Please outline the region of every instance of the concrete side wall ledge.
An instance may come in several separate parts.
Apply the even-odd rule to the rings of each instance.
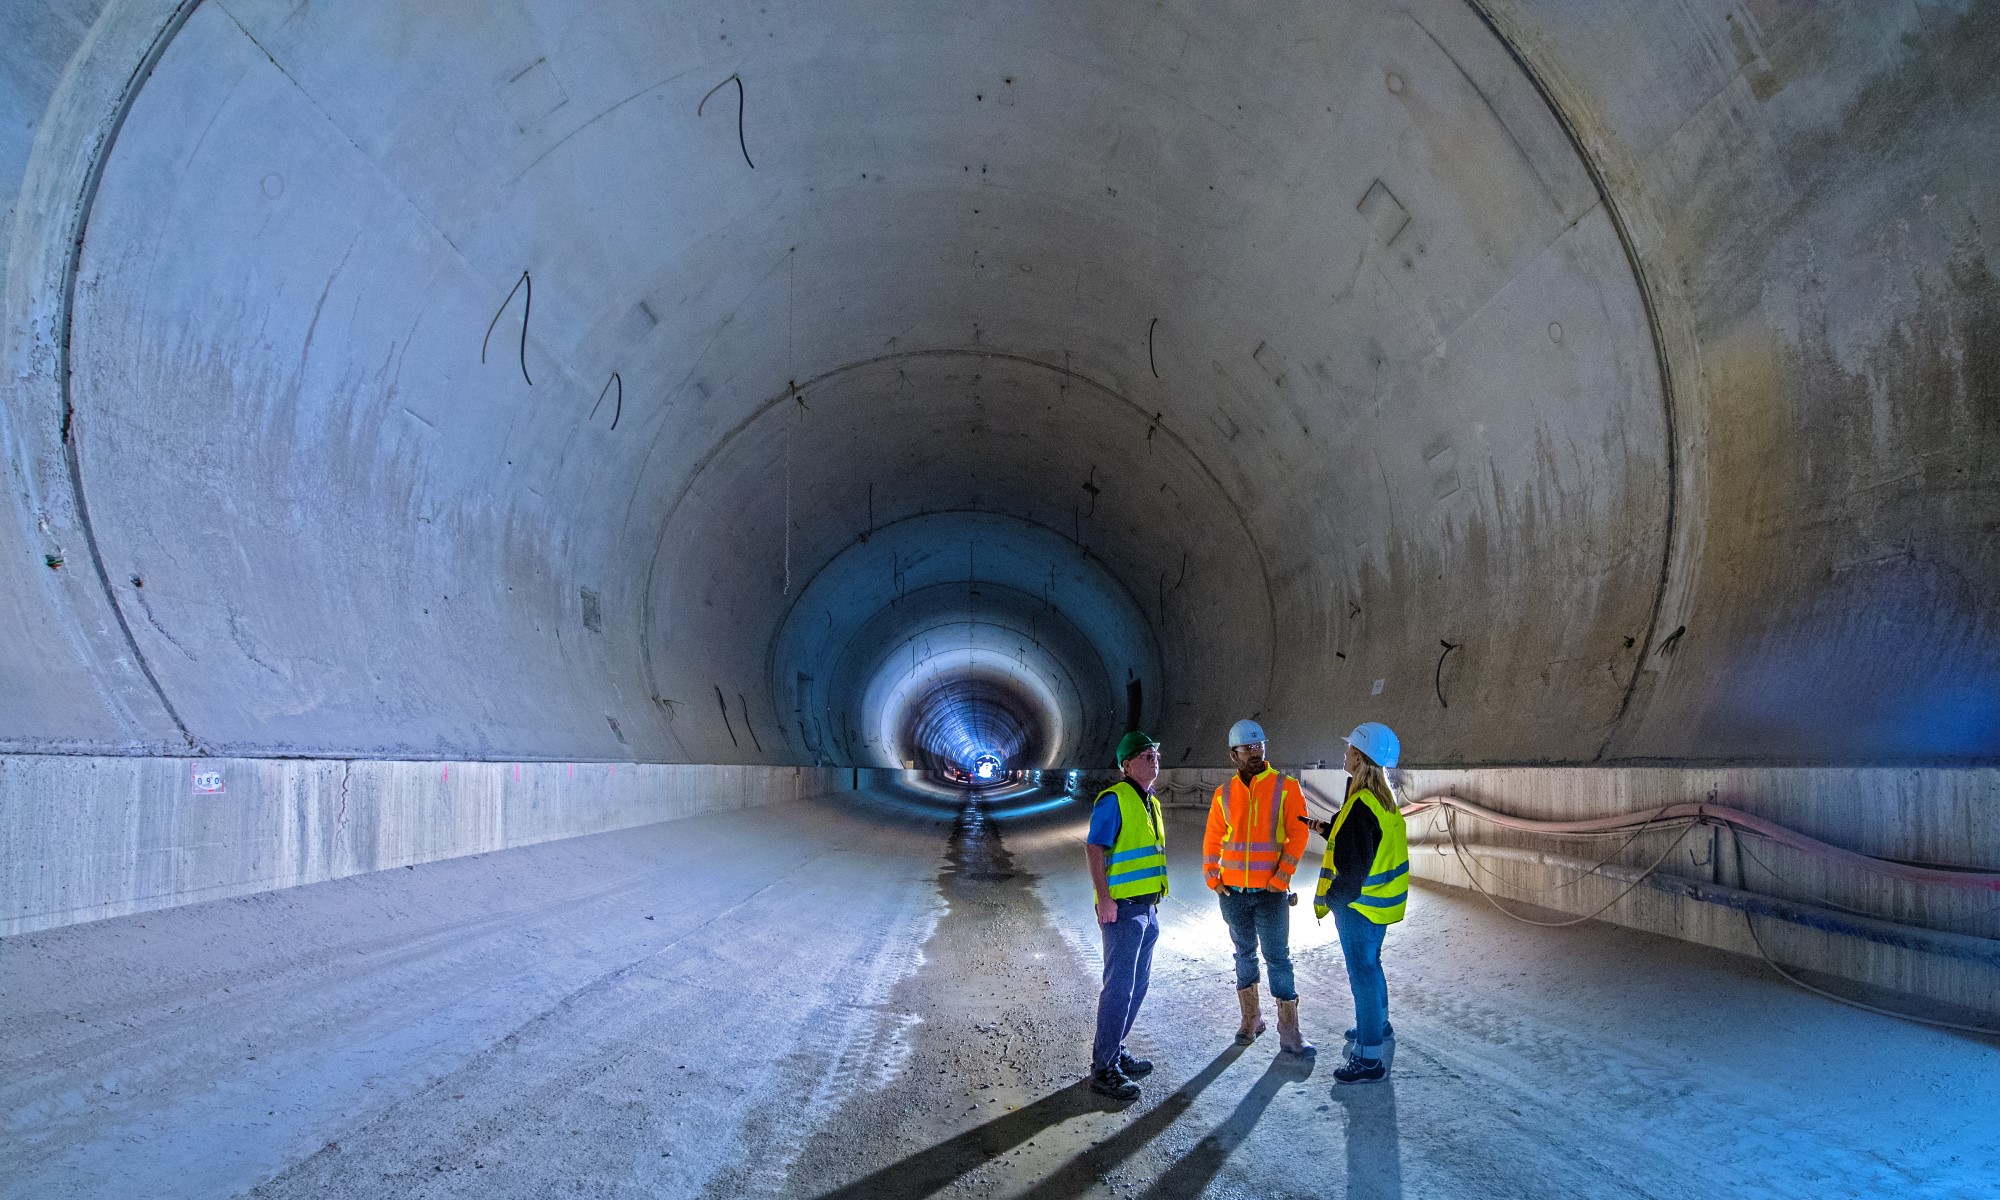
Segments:
[[[1776,846],[1699,827],[1668,851],[1679,830],[1652,832],[1630,842],[1537,836],[1461,818],[1456,829],[1477,881],[1446,845],[1441,815],[1433,812],[1412,820],[1413,855],[1412,873],[1422,879],[1468,890],[1476,885],[1502,900],[1604,921],[1754,957],[1976,1012],[2000,1016],[2000,910],[1990,892],[1912,884]],[[1646,812],[1677,802],[1726,804],[1857,853],[1890,860],[1988,870],[2000,868],[2000,769],[1971,767],[1891,768],[1760,767],[1514,767],[1399,770],[1393,779],[1403,802],[1450,794],[1511,815],[1541,820],[1576,820]],[[1164,773],[1162,793],[1173,807],[1203,806],[1227,770],[1174,770]],[[1344,772],[1311,768],[1299,772],[1315,807],[1323,809],[1343,794]],[[1646,868],[1657,866],[1643,887],[1630,886]]]
[[[1557,869],[1574,877],[1589,873],[1617,883],[1640,884],[1665,893],[1885,945],[1936,954],[2000,968],[2000,939],[1900,924],[1683,877],[1570,856],[1513,847],[1461,843],[1457,851],[1475,858],[1501,860]],[[1411,843],[1413,857],[1427,851],[1441,856],[1455,853],[1449,843],[1420,841]],[[1491,891],[1491,882],[1481,881]]]
[[[720,811],[809,798],[851,784],[848,770],[780,767],[667,765],[601,762],[553,763],[0,755],[0,935],[14,934]]]

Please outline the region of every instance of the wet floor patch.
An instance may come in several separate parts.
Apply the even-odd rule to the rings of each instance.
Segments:
[[[1049,920],[1035,889],[1038,876],[1018,865],[984,806],[969,798],[951,829],[935,884],[947,910],[924,946],[922,966],[893,990],[888,1007],[916,1017],[909,1031],[910,1057],[900,1076],[878,1091],[858,1091],[812,1136],[779,1190],[783,1195],[882,1198],[1010,1193],[1060,1168],[1081,1149],[1109,1135],[1122,1119],[1116,1108],[1085,1087],[1096,964],[1081,964]]]
[[[935,886],[947,910],[924,947],[922,966],[895,988],[889,1007],[915,1016],[906,1071],[880,1090],[856,1093],[811,1137],[783,1182],[763,1193],[834,1200],[907,1200],[927,1196],[1003,1196],[1050,1200],[1095,1196],[1187,1200],[1203,1194],[1236,1195],[1226,1173],[1273,1106],[1297,1106],[1312,1067],[1272,1055],[1267,1044],[1247,1050],[1232,1043],[1228,1026],[1183,1012],[1188,995],[1149,1003],[1134,1034],[1135,1049],[1164,1051],[1138,1102],[1122,1106],[1090,1092],[1086,1080],[1101,961],[1074,928],[1089,912],[1051,913],[1043,873],[1061,873],[1066,886],[1086,877],[1080,827],[1004,825],[1026,851],[1010,851],[999,825],[975,800],[966,802],[950,832]]]

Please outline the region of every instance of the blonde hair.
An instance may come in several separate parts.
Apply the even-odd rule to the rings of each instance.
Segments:
[[[1361,766],[1351,775],[1345,795],[1349,799],[1357,792],[1364,789],[1373,793],[1379,803],[1386,807],[1395,807],[1397,802],[1386,772],[1364,753],[1356,750],[1362,760]]]

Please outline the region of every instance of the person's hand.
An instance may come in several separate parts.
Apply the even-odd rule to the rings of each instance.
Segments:
[[[1306,816],[1300,815],[1295,818],[1307,826],[1310,830],[1323,836],[1330,832],[1331,826],[1328,822],[1315,821]]]
[[[1115,923],[1117,916],[1117,908],[1115,900],[1106,897],[1096,900],[1095,910],[1097,920],[1100,925],[1107,925]]]

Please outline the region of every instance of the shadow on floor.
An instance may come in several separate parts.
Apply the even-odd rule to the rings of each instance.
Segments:
[[[1021,1196],[1019,1200],[1069,1200],[1089,1190],[1105,1174],[1143,1148],[1183,1114],[1197,1097],[1245,1052],[1245,1047],[1232,1044],[1180,1088],[1111,1137],[1072,1159]],[[1300,1068],[1294,1068],[1278,1081],[1299,1077]]]
[[[914,1154],[840,1188],[821,1195],[817,1200],[913,1200],[929,1196],[963,1175],[987,1163],[1042,1132],[1086,1112],[1101,1111],[1117,1107],[1089,1090],[1087,1081],[1080,1081],[1044,1098]]]
[[[1379,1084],[1364,1084],[1350,1088],[1334,1088],[1334,1101],[1348,1111],[1348,1200],[1402,1200],[1402,1149],[1396,1140],[1396,1080],[1385,1080]]]
[[[1280,1054],[1242,1098],[1230,1116],[1193,1147],[1142,1194],[1148,1200],[1189,1200],[1200,1195],[1214,1179],[1229,1156],[1249,1135],[1281,1088],[1287,1083],[1301,1082],[1312,1075],[1316,1060],[1301,1060]]]
[[[1402,1200],[1403,1195],[1394,1083],[1393,1079],[1377,1084],[1333,1088],[1333,1098],[1346,1112],[1346,1163],[1349,1200]]]

